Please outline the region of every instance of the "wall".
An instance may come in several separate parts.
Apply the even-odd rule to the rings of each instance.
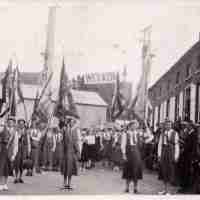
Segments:
[[[82,128],[86,127],[86,128],[91,126],[92,125],[100,125],[102,123],[106,122],[106,116],[107,108],[105,107],[96,106],[84,105],[77,105],[77,109],[81,119],[80,122],[81,129]]]

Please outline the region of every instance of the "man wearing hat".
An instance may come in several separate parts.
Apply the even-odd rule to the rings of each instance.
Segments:
[[[78,146],[77,127],[77,120],[75,117],[71,116],[66,116],[62,122],[60,123],[60,127],[62,131],[63,137],[63,158],[62,162],[61,173],[64,177],[64,189],[72,190],[71,184],[71,180],[73,175],[78,175],[78,170],[77,163],[80,157],[79,146]]]
[[[7,182],[8,178],[8,176],[13,175],[12,172],[12,164],[10,164],[14,161],[18,151],[18,137],[17,132],[15,126],[16,121],[15,118],[9,116],[8,120],[7,118],[7,123],[3,129],[0,133],[0,191],[4,190],[8,190]]]
[[[184,137],[182,137],[182,150],[180,156],[179,163],[180,181],[180,187],[181,187],[178,192],[183,193],[187,192],[190,188],[192,183],[190,182],[192,181],[191,176],[192,178],[191,170],[193,155],[194,155],[197,138],[197,132],[192,121],[188,121],[184,123],[186,128],[184,130]]]
[[[19,119],[17,122],[18,128],[17,126],[18,142],[18,152],[15,159],[14,164],[15,178],[14,183],[24,183],[23,179],[22,181],[23,168],[23,164],[26,158],[27,159],[30,155],[31,147],[31,143],[29,135],[28,136],[27,131],[25,125],[26,123],[24,119]]]
[[[159,194],[168,194],[168,184],[171,180],[173,178],[174,172],[174,163],[177,163],[179,156],[179,137],[178,133],[174,130],[172,128],[172,122],[168,119],[166,119],[164,125],[164,130],[161,134],[159,138],[158,149],[158,160],[160,163],[162,178],[162,179],[164,183],[164,189],[161,193],[160,191]]]

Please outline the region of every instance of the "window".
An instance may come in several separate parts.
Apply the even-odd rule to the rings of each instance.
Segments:
[[[177,121],[179,117],[179,95],[180,94],[176,95],[175,100],[175,121]]]
[[[191,95],[190,97],[191,93],[190,87],[189,87],[185,89],[184,102],[184,120],[190,120],[190,116],[191,106],[190,108],[191,100]]]
[[[159,105],[158,110],[158,123],[160,123],[160,116],[161,112],[160,114],[161,110],[161,105]]]
[[[177,72],[176,77],[176,84],[179,84],[180,74],[180,72]]]
[[[160,90],[159,93],[161,97],[162,94],[162,88],[160,86]]]
[[[170,80],[168,80],[167,85],[167,91],[171,90],[170,89]]]
[[[197,68],[200,69],[200,55],[198,55],[197,58]]]
[[[167,100],[166,109],[166,118],[170,117],[169,116],[170,106],[170,99]]]
[[[186,78],[188,78],[191,74],[191,67],[189,63],[186,67]]]

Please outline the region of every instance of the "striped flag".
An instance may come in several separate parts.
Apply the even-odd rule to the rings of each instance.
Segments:
[[[60,77],[60,85],[58,95],[57,105],[56,105],[54,113],[55,117],[60,118],[66,116],[72,116],[76,118],[80,118],[79,117],[76,106],[74,102],[74,100],[71,91],[67,74],[65,68],[65,64],[64,59],[63,57],[62,67]]]
[[[0,114],[2,111],[2,109],[7,102],[8,104],[8,97],[7,99],[9,90],[10,86],[11,88],[11,83],[12,67],[12,60],[10,60],[7,68],[3,78],[2,77],[1,84],[2,86],[1,90],[0,105]],[[3,112],[5,114],[1,116],[3,116],[7,113],[5,112],[4,111],[9,109],[5,108]]]
[[[122,113],[124,109],[124,105],[125,101],[122,94],[121,95],[120,86],[119,73],[117,73],[117,75],[116,80],[114,93],[112,101],[111,110],[111,120],[113,121],[117,119]]]

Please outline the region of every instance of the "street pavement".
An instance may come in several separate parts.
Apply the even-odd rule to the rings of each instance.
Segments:
[[[24,177],[25,184],[13,184],[13,177],[10,177],[8,185],[9,187],[9,191],[0,192],[0,194],[11,195],[55,195],[116,195],[122,195],[122,194],[126,195],[124,192],[125,187],[124,182],[121,178],[121,172],[112,171],[111,169],[106,169],[99,166],[96,168],[82,172],[79,171],[79,176],[73,177],[72,182],[73,191],[61,190],[62,185],[63,181],[62,177],[59,172],[44,172],[41,174],[36,174],[32,177]],[[139,183],[139,194],[156,194],[160,191],[162,191],[162,182],[158,180],[156,174],[145,170],[143,178]],[[170,190],[173,195],[177,188],[170,186]]]

